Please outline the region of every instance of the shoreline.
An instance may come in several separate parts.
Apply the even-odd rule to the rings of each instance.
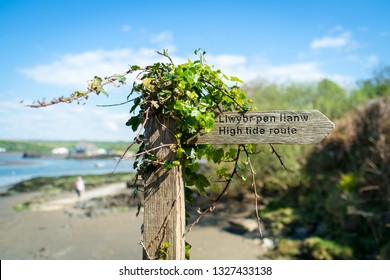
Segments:
[[[37,176],[23,179],[18,182],[9,184],[5,186],[0,186],[0,195],[3,195],[9,193],[27,192],[36,191],[43,191],[51,186],[59,192],[66,191],[72,191],[74,187],[74,183],[77,177],[80,176],[89,180],[85,183],[89,184],[89,187],[94,187],[105,184],[114,182],[123,181],[130,181],[134,178],[134,174],[131,172],[119,172],[117,173],[109,173],[95,174],[91,173],[85,174],[75,174],[52,176],[54,175],[42,176]]]
[[[84,159],[68,158],[23,158],[23,153],[0,153],[0,189],[9,188],[14,184],[37,177],[56,177],[74,175],[105,174],[106,175],[113,173],[129,173],[134,172],[131,160],[118,162],[117,159],[111,158],[88,158]]]
[[[126,208],[121,205],[120,200],[125,201],[131,195],[133,190],[127,188],[126,184],[123,182],[115,187],[106,183],[87,190],[84,198],[78,200],[76,194],[72,191],[50,194],[37,190],[13,194],[0,197],[0,210],[2,214],[0,218],[0,258],[29,260],[38,259],[119,259],[138,260],[142,259],[141,234],[141,228],[143,220],[142,213],[136,217],[137,207],[134,205]],[[228,218],[232,215],[223,209],[215,214],[205,218],[188,234],[187,239],[192,246],[190,259],[257,259],[262,256],[262,252],[257,239],[253,239],[237,234],[228,231]],[[17,212],[13,209],[15,205],[42,199],[42,194],[46,198],[38,205],[34,205],[30,208]],[[105,208],[107,204],[115,207]]]

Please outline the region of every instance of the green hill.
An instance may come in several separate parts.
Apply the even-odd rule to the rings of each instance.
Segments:
[[[41,141],[33,140],[29,141],[7,140],[0,140],[0,147],[5,148],[7,152],[20,152],[24,153],[26,152],[45,153],[49,152],[53,149],[59,147],[65,147],[71,149],[77,145],[80,141]],[[129,144],[125,141],[109,142],[101,142],[98,141],[94,142],[90,142],[98,148],[102,148],[108,150],[112,150],[116,151],[120,153],[125,151]]]

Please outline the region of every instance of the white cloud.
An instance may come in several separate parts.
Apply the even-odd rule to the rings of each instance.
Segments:
[[[349,77],[338,75],[330,75],[323,72],[318,63],[313,61],[309,62],[277,65],[273,65],[267,62],[263,59],[249,59],[244,56],[238,55],[207,55],[206,59],[209,64],[213,65],[218,69],[222,69],[222,72],[230,76],[237,76],[245,82],[249,82],[256,79],[266,80],[272,82],[289,82],[293,81],[298,82],[304,82],[317,81],[326,78],[332,79],[338,82],[343,83],[349,82],[353,79]]]
[[[39,83],[48,84],[66,87],[74,89],[85,88],[88,80],[92,79],[96,75],[103,77],[117,73],[121,73],[127,71],[129,64],[134,64],[142,66],[152,64],[158,59],[163,59],[150,49],[143,49],[135,50],[123,48],[124,49],[100,50],[89,51],[77,54],[66,54],[50,64],[43,64],[21,69],[19,71],[29,78]]]
[[[162,32],[155,34],[150,35],[150,42],[155,45],[156,45],[158,49],[168,49],[171,54],[176,51],[176,47],[172,42],[173,37],[171,32],[169,31],[162,31]]]
[[[361,27],[360,28],[359,26],[358,31],[363,32],[368,32],[370,30],[369,27],[363,26]]]
[[[330,29],[330,33],[335,33],[344,31],[344,27],[341,25],[338,25],[334,26],[334,27]]]
[[[207,61],[211,64],[215,64],[220,66],[223,67],[230,67],[234,66],[241,65],[245,64],[247,61],[246,57],[241,55],[229,55],[223,54],[225,55],[219,55],[215,56],[209,55],[206,57]]]
[[[38,109],[34,109],[22,106],[16,102],[4,102],[2,108],[2,118],[0,118],[0,125],[2,128],[0,131],[0,139],[22,139],[26,140],[31,139],[62,140],[105,140],[109,141],[126,140],[130,142],[134,134],[125,124],[129,117],[125,110],[121,109],[124,113],[115,111],[113,108],[99,108],[88,105],[84,106],[70,105],[60,105]]]
[[[163,31],[159,33],[151,35],[150,40],[153,43],[162,43],[171,42],[172,38],[172,33],[168,31]]]
[[[132,30],[132,27],[129,25],[123,25],[122,28],[122,32],[126,33]]]
[[[91,51],[75,54],[67,54],[61,57],[52,63],[39,65],[20,69],[21,73],[38,83],[54,85],[68,88],[73,90],[86,88],[87,81],[97,75],[103,77],[117,73],[125,72],[128,68],[128,64],[135,64],[141,66],[151,65],[158,60],[167,60],[159,55],[152,49],[143,48],[138,50],[128,49],[101,50]],[[236,75],[245,74],[246,78],[251,79],[256,77],[255,73],[250,73],[245,69],[248,67],[246,57],[241,55],[234,55],[225,54],[221,55],[207,55],[206,58],[208,63],[224,70],[231,75]],[[177,63],[184,63],[187,59],[179,56],[171,55],[172,59]],[[173,49],[169,49],[170,53]],[[161,36],[161,38],[167,35]]]
[[[107,129],[108,131],[115,132],[119,131],[119,127],[116,121],[114,120],[107,120],[103,123],[103,127]]]
[[[378,56],[374,55],[370,55],[366,58],[365,67],[368,68],[372,68],[376,67],[379,63],[379,59]]]
[[[363,56],[355,54],[352,54],[347,56],[347,60],[354,63],[359,65],[366,69],[372,69],[379,65],[379,59],[377,55],[373,55],[373,54],[367,56]]]
[[[310,47],[311,49],[332,48],[338,48],[345,47],[352,44],[353,42],[351,38],[351,33],[347,31],[345,31],[340,34],[335,36],[327,36],[317,39],[315,39],[311,42]]]
[[[142,66],[150,65],[154,63],[158,60],[166,59],[156,54],[153,49],[144,48],[139,50],[127,49],[101,50],[90,51],[77,54],[68,54],[61,57],[55,61],[49,64],[44,64],[22,69],[21,72],[29,78],[39,83],[48,84],[70,88],[72,90],[85,88],[87,81],[96,75],[103,77],[117,73],[125,72],[128,68],[128,64],[134,64]],[[242,55],[226,54],[214,55],[216,54],[206,54],[206,61],[217,69],[221,69],[226,74],[232,76],[236,76],[247,82],[259,78],[274,81],[307,81],[316,80],[329,76],[322,72],[319,65],[314,61],[302,63],[295,63],[275,66],[271,64],[264,59],[250,58]],[[177,63],[183,63],[187,59],[179,56],[171,55],[172,59]],[[376,61],[373,55],[370,60],[372,64]],[[160,34],[162,38],[167,35]]]
[[[291,64],[279,66],[275,66],[264,69],[263,75],[269,79],[274,80],[278,80],[283,79],[281,80],[300,81],[307,81],[318,80],[324,77],[324,74],[320,70],[317,63],[311,62],[306,63],[301,63]]]

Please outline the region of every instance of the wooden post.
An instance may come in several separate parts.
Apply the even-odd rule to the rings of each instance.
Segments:
[[[164,168],[164,162],[168,160],[175,161],[175,152],[166,144],[176,144],[175,134],[176,128],[174,120],[157,115],[150,115],[145,127],[145,138],[147,139],[146,150],[156,149],[151,152],[160,163],[149,166],[145,172],[144,177],[144,213],[143,236],[143,259],[161,259],[180,260],[184,259],[185,253],[185,246],[183,237],[185,230],[185,213],[184,190],[184,178],[181,166],[176,166],[170,169]],[[162,145],[166,146],[159,148]]]

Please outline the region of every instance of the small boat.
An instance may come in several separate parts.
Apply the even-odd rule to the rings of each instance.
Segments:
[[[97,162],[96,164],[95,162],[95,167],[98,168],[104,168],[106,165],[106,163],[102,162]]]

